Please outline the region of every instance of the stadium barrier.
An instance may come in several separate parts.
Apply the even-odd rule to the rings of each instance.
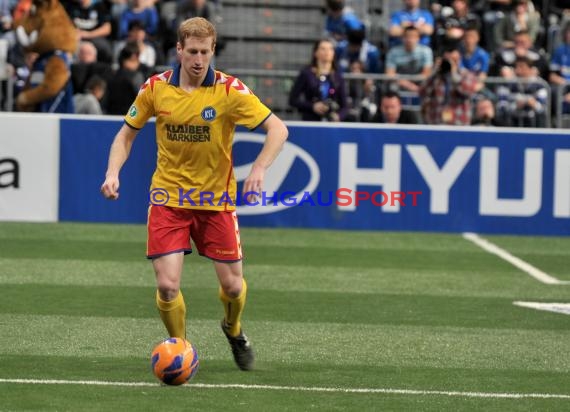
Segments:
[[[556,120],[556,128],[570,128],[570,103],[566,102],[565,94],[570,93],[570,82],[565,84],[554,87],[553,92],[555,104],[555,109],[553,114]]]
[[[427,231],[559,235],[570,235],[570,132],[554,129],[461,128],[289,122],[290,137],[277,161],[267,173],[264,190],[257,205],[242,204],[237,208],[242,226],[329,228],[339,229]],[[129,159],[121,174],[120,199],[114,202],[104,200],[99,191],[105,172],[110,144],[123,119],[117,117],[35,116],[31,125],[29,115],[1,114],[0,163],[0,220],[7,220],[145,223],[149,201],[149,185],[155,162],[154,122],[150,122],[138,136]],[[263,143],[263,134],[241,130],[236,133],[234,164],[239,189]],[[193,188],[180,188],[184,192]]]
[[[34,115],[33,122],[30,122],[30,114],[0,113],[0,221],[58,221],[59,171],[59,152],[60,123],[57,117],[50,116]]]
[[[288,99],[289,92],[299,72],[291,70],[274,70],[258,69],[230,68],[226,71],[238,77],[254,91],[256,95],[276,112],[288,119],[299,119],[296,111],[289,106]],[[397,81],[404,79],[419,84],[425,81],[425,77],[418,75],[404,75],[390,76],[385,74],[365,73],[344,73],[344,77],[347,93],[351,85],[370,80],[374,82],[378,89],[383,90],[387,88],[399,91],[402,101],[403,109],[420,113],[421,100],[419,94],[414,91],[406,91],[396,86]],[[543,87],[547,94],[545,101],[545,113],[544,124],[536,124],[535,127],[552,127],[551,119],[553,112],[551,101],[552,91],[551,85],[542,78],[524,79],[517,78],[509,79],[501,77],[487,77],[484,82],[484,88],[472,96],[474,101],[481,97],[488,97],[493,101],[497,110],[499,97],[497,93],[499,87],[511,87],[517,85],[537,85]],[[376,103],[379,95],[378,90],[369,97]],[[358,106],[359,102],[350,103]],[[523,126],[514,123],[513,126]],[[560,126],[557,122],[554,126]]]

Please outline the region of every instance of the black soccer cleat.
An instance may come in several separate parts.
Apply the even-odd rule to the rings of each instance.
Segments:
[[[246,371],[253,369],[254,359],[254,354],[253,349],[246,335],[245,335],[241,329],[239,335],[234,337],[229,334],[229,327],[222,319],[221,327],[231,347],[235,362],[240,369]]]

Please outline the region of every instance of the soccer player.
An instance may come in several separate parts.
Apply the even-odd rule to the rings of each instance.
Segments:
[[[238,367],[243,370],[252,370],[254,359],[253,349],[241,326],[241,316],[246,300],[247,287],[243,276],[241,247],[235,207],[236,201],[236,184],[232,164],[232,144],[235,126],[241,125],[253,130],[260,125],[266,132],[265,142],[244,183],[244,193],[261,191],[266,170],[277,156],[289,134],[286,127],[239,79],[214,70],[210,66],[216,43],[215,27],[205,19],[197,17],[182,22],[179,27],[176,49],[180,63],[173,69],[151,77],[142,85],[138,95],[125,117],[125,123],[117,134],[111,147],[106,177],[100,191],[107,199],[119,198],[119,173],[128,156],[135,137],[151,116],[156,116],[156,135],[158,150],[157,166],[152,179],[148,222],[147,257],[152,260],[157,282],[156,303],[162,320],[170,336],[186,338],[185,316],[186,309],[180,286],[184,255],[192,252],[190,238],[194,241],[198,253],[211,259],[220,284],[219,294],[225,313],[221,326],[229,342]],[[161,192],[160,202],[155,195]]]

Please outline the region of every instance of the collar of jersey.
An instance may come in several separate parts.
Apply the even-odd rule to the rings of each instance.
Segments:
[[[181,66],[179,63],[174,69],[173,75],[171,76],[170,80],[170,84],[171,84],[178,87],[180,86],[180,74]],[[210,67],[208,67],[207,75],[206,76],[201,86],[205,86],[205,87],[213,85],[215,80],[215,74],[214,70]]]

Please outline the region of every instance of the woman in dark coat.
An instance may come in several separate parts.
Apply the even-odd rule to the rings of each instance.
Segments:
[[[347,101],[344,81],[341,71],[336,68],[334,45],[329,39],[323,39],[316,42],[313,48],[313,53],[311,65],[306,67],[301,70],[290,92],[289,99],[289,104],[299,110],[303,120],[314,121],[342,121],[347,113]]]

